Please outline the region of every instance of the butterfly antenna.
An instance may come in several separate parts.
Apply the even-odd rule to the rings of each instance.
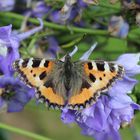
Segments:
[[[78,51],[78,47],[76,46],[75,46],[73,51],[69,53],[69,57],[70,55],[71,57]]]
[[[59,60],[64,61],[65,59],[65,57],[69,55],[71,57],[77,52],[78,48],[79,47],[75,46],[74,50],[71,52],[67,54]]]
[[[89,57],[93,51],[96,47],[98,43],[96,42],[95,42],[88,51],[87,51],[81,56],[80,60],[88,60]]]

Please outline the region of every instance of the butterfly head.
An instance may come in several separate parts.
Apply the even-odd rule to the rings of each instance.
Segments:
[[[65,57],[65,59],[64,64],[65,62],[64,66],[66,71],[69,72],[71,71],[72,64],[71,59],[71,57],[68,53]]]
[[[71,60],[71,56],[68,54],[66,54],[65,58],[65,62],[70,62]]]

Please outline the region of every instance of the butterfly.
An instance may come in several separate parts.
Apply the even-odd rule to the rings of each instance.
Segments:
[[[103,93],[107,91],[114,81],[123,77],[124,72],[124,68],[120,65],[112,62],[107,62],[103,60],[93,60],[77,61],[73,62],[70,55],[68,53],[63,60],[51,59],[28,58],[30,59],[20,59],[15,61],[13,66],[14,66],[15,71],[17,71],[23,81],[29,86],[35,88],[36,92],[36,98],[41,102],[45,102],[50,108],[59,109],[66,107],[69,109],[76,110],[80,110],[90,106],[94,104],[97,100],[101,93]]]

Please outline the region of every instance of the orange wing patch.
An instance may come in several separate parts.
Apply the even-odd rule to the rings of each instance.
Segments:
[[[56,93],[55,92],[52,87],[48,87],[48,88],[42,85],[42,86],[39,87],[37,92],[39,95],[39,99],[41,99],[46,100],[46,104],[47,103],[49,107],[57,109],[55,108],[63,108],[64,104],[64,100],[63,97],[59,96],[61,95]]]
[[[76,110],[81,108],[81,109],[93,104],[94,103],[95,103],[97,99],[100,95],[100,92],[104,92],[108,90],[108,89],[116,79],[121,78],[123,74],[123,70],[124,71],[122,66],[114,64],[115,63],[111,63],[96,61],[98,62],[92,61],[94,62],[88,62],[84,64],[84,69],[85,77],[88,77],[88,81],[87,82],[92,86],[88,88],[82,88],[81,86],[81,91],[80,93],[72,94],[75,96],[70,97],[68,104],[69,104],[69,108],[74,109]]]
[[[84,87],[80,93],[76,95],[71,97],[69,100],[68,105],[69,103],[68,107],[71,109],[76,109],[74,110],[81,109],[82,109],[90,105],[88,102],[89,100],[90,102],[90,103],[95,101],[93,97],[93,87],[88,88],[90,89],[85,88]]]

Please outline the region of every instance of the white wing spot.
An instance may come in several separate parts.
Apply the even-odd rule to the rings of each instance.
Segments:
[[[105,71],[110,71],[110,69],[108,64],[109,63],[105,61],[104,64]]]
[[[33,58],[30,58],[28,63],[27,66],[28,68],[32,68],[33,60]]]
[[[23,59],[20,59],[19,61],[19,65],[21,68],[23,61]]]
[[[114,65],[115,71],[116,71],[120,70],[118,69],[118,65]]]
[[[40,64],[39,67],[44,67],[44,62],[45,64],[46,59],[42,59]]]
[[[95,62],[92,62],[93,69],[96,70],[97,70],[97,67]]]

